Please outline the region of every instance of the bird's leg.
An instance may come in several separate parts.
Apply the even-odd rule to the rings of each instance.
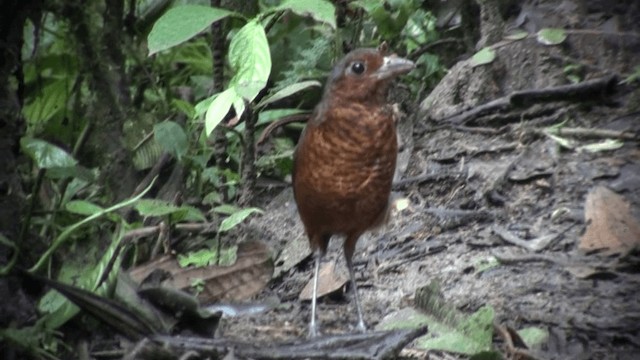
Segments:
[[[366,332],[366,327],[365,323],[363,319],[363,314],[358,292],[353,265],[352,256],[346,256],[345,252],[347,266],[349,271],[351,283],[353,289],[355,302],[358,316],[358,320],[357,329],[361,332]]]
[[[320,262],[321,258],[321,254],[316,252],[314,255],[315,259],[314,279],[313,283],[312,306],[311,313],[311,317],[309,325],[309,337],[313,338],[317,336],[318,334],[316,320],[317,293]]]
[[[357,329],[361,332],[366,332],[366,327],[365,323],[363,319],[363,314],[358,292],[353,265],[353,261],[352,261],[355,250],[356,243],[361,234],[359,233],[352,233],[347,236],[345,240],[343,248],[347,266],[348,267],[351,283],[353,289],[357,312],[358,316],[358,320]]]

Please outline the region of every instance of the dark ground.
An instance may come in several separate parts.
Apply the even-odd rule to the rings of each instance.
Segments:
[[[637,231],[640,212],[640,151],[637,140],[624,140],[620,149],[593,152],[559,147],[558,142],[540,131],[563,122],[565,128],[608,129],[638,134],[640,127],[640,90],[618,82],[634,71],[640,51],[640,37],[634,28],[605,33],[608,19],[591,8],[580,25],[591,26],[595,31],[572,31],[562,45],[550,47],[537,43],[534,37],[495,46],[497,60],[486,66],[472,68],[466,60],[457,64],[415,112],[410,109],[401,126],[405,151],[400,157],[401,179],[410,179],[397,187],[396,196],[408,200],[408,207],[395,213],[387,228],[361,238],[354,257],[366,321],[371,328],[403,308],[412,307],[416,289],[438,279],[445,300],[468,315],[487,303],[496,310],[496,322],[518,329],[531,325],[549,330],[548,342],[533,351],[537,358],[574,359],[640,359],[640,262],[636,251],[640,238]],[[282,305],[271,311],[248,318],[229,318],[220,328],[220,335],[269,342],[305,338],[310,306],[297,298],[312,276],[312,263],[290,188],[269,202],[265,214],[251,223],[252,232],[271,245],[276,261],[276,276],[258,298],[278,298]],[[559,97],[477,117],[464,123],[452,124],[450,116],[512,93],[517,90],[539,89],[568,84],[566,69],[569,64],[579,65],[581,82],[614,74],[619,76],[614,85],[593,96],[581,96],[563,101]],[[348,333],[357,320],[349,292],[346,296],[336,295],[320,299],[318,321],[324,333]],[[326,262],[337,260],[338,275],[346,276],[340,241],[333,239]],[[630,203],[630,211],[610,193],[594,192],[605,200],[587,203],[587,195],[603,185]],[[586,136],[562,135],[579,146],[610,138],[593,132]],[[609,251],[588,251],[583,248],[596,238]],[[502,260],[499,266],[478,272],[482,263],[495,257]],[[629,25],[639,14],[629,12],[615,15]],[[426,357],[426,352],[407,350],[404,355]],[[522,246],[504,240],[510,236],[525,240]],[[584,235],[589,226],[600,227],[596,235]],[[431,359],[452,358],[444,353],[430,353]],[[618,246],[623,237],[628,243]]]

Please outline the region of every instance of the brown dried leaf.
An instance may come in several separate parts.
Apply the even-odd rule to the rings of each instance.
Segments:
[[[170,277],[162,282],[161,285],[185,290],[189,289],[197,281],[204,282],[204,288],[197,298],[204,303],[208,303],[220,300],[243,300],[251,297],[260,291],[268,282],[271,278],[273,273],[273,266],[269,249],[265,243],[258,241],[247,241],[239,245],[236,262],[230,266],[224,267],[215,265],[197,268],[181,268],[173,256],[164,256],[154,261],[134,269],[130,273],[131,277],[139,283],[143,280],[154,270],[161,269],[169,273]]]
[[[580,240],[579,249],[586,251],[607,249],[609,253],[624,253],[635,247],[640,246],[640,225],[637,219],[634,218],[630,210],[630,206],[623,197],[610,190],[603,186],[599,186],[592,190],[587,196],[585,204],[585,220],[588,225],[586,231]]]
[[[318,292],[317,297],[320,298],[324,296],[335,292],[341,289],[347,283],[347,278],[341,274],[336,274],[335,268],[336,264],[334,260],[321,266],[319,273],[318,286]],[[299,296],[300,300],[309,300],[312,298],[313,286],[313,277],[301,292]]]

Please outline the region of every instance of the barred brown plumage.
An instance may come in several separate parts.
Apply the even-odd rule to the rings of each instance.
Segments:
[[[392,79],[413,69],[414,65],[411,61],[386,53],[386,47],[377,49],[360,49],[352,51],[336,64],[327,82],[322,100],[317,106],[298,143],[294,159],[293,182],[294,193],[299,213],[315,257],[314,286],[310,327],[310,336],[318,335],[315,317],[318,275],[320,260],[332,235],[345,235],[344,252],[351,279],[358,316],[358,330],[366,330],[355,280],[352,259],[357,240],[366,231],[384,222],[388,211],[391,186],[396,166],[397,140],[392,108],[386,102],[386,94]]]

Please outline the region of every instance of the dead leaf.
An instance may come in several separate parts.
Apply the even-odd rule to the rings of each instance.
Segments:
[[[259,241],[247,241],[238,246],[237,260],[233,265],[225,267],[215,265],[197,268],[181,268],[174,257],[167,255],[130,271],[130,276],[139,283],[155,270],[162,269],[170,274],[169,278],[163,281],[162,285],[184,290],[190,289],[194,283],[199,282],[203,284],[203,289],[198,295],[199,302],[208,303],[221,300],[241,300],[250,298],[261,290],[271,278],[273,273],[273,264],[268,246],[264,243]]]
[[[341,274],[336,274],[335,269],[336,265],[334,260],[321,266],[319,273],[317,298],[320,298],[324,296],[335,292],[342,288],[347,283],[347,278]],[[300,300],[309,300],[312,298],[313,286],[313,277],[301,292],[299,296]]]
[[[304,231],[300,231],[298,234],[287,241],[285,246],[276,259],[276,267],[274,276],[278,277],[283,273],[288,271],[312,254],[307,237],[304,233]]]
[[[585,203],[585,220],[588,225],[586,230],[580,241],[579,248],[584,251],[601,250],[607,249],[609,253],[625,253],[640,244],[640,225],[631,213],[630,206],[623,197],[603,186],[598,186],[588,194]]]

